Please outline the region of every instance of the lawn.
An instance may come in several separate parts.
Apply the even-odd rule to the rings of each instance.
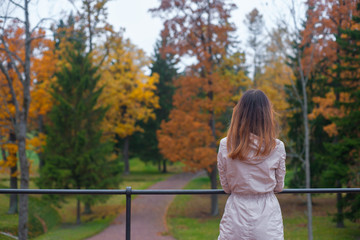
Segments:
[[[170,234],[179,240],[217,239],[219,232],[219,225],[227,197],[226,195],[219,195],[219,207],[220,213],[218,217],[210,217],[210,196],[196,195],[191,196],[187,195],[182,196],[178,195],[169,208],[167,219]],[[325,240],[339,239],[344,240],[349,240],[360,239],[360,229],[358,224],[349,221],[345,221],[346,228],[341,229],[336,228],[331,215],[336,211],[335,196],[330,194],[320,195],[313,196],[313,222],[314,232],[313,230],[314,239]],[[306,214],[305,195],[286,194],[278,195],[283,214],[284,222],[285,239],[296,240],[300,240],[307,239]],[[203,177],[192,180],[186,187],[188,189],[202,189],[209,188],[210,184],[207,177]]]
[[[53,216],[45,219],[47,227],[47,232],[33,239],[39,240],[50,239],[60,239],[79,240],[93,235],[101,231],[109,225],[114,219],[125,207],[125,196],[121,195],[112,195],[106,202],[97,204],[92,207],[93,213],[81,216],[82,224],[78,225],[75,224],[76,218],[76,196],[66,196],[66,203],[62,204],[60,208],[52,206],[53,213],[48,215]],[[125,189],[127,185],[135,189],[145,189],[157,182],[164,180],[175,173],[180,172],[182,167],[179,164],[168,166],[169,173],[164,174],[159,172],[155,165],[142,163],[143,162],[136,158],[130,160],[130,166],[131,174],[123,176],[118,189]],[[0,195],[0,231],[8,232],[16,234],[18,217],[17,215],[10,215],[6,214],[8,206],[8,196],[4,195]],[[1,187],[6,187],[10,185],[6,174],[1,174]],[[48,206],[39,195],[31,195],[32,202],[38,203],[42,201],[44,205]],[[29,188],[37,188],[35,184],[31,180]],[[59,217],[58,224],[53,225],[55,216]],[[0,240],[9,238],[0,234]],[[44,224],[38,223],[36,227],[41,228]],[[50,211],[48,208],[46,211]],[[35,174],[34,172],[33,179]]]

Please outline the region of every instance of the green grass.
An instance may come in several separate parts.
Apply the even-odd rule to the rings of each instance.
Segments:
[[[100,232],[108,226],[113,219],[114,218],[108,217],[104,219],[99,219],[89,222],[78,225],[69,224],[69,225],[63,224],[65,225],[60,226],[56,229],[40,236],[34,239],[39,240],[64,240],[62,239],[71,240],[75,240],[87,238],[99,232]]]
[[[177,239],[197,240],[206,239],[208,240],[217,239],[219,223],[218,219],[211,219],[203,220],[192,218],[178,217],[180,218],[171,218],[167,225],[175,226],[172,229],[171,234]]]
[[[351,222],[347,220],[345,222],[346,228],[336,228],[331,216],[313,216],[313,233],[314,239],[325,240],[335,240],[339,239],[344,240],[352,240],[360,238],[360,230],[359,226],[355,223]],[[300,217],[286,218],[284,219],[285,239],[300,240],[307,239],[307,227],[306,225],[307,221],[306,216],[298,216]]]
[[[29,196],[29,221],[28,219],[29,226],[29,237],[36,236],[42,234],[46,231],[50,230],[56,226],[60,223],[60,216],[57,211],[46,202],[40,199]],[[0,196],[0,231],[12,234],[17,236],[18,214],[7,214],[9,203],[9,197],[4,195]]]
[[[177,195],[168,210],[167,220],[170,234],[177,239],[191,240],[204,239],[217,239],[220,219],[219,217],[210,217],[210,197],[205,195],[204,196],[194,195]],[[192,180],[184,189],[209,189],[210,183],[207,177],[202,177]],[[225,196],[219,196],[219,199],[224,199]]]
[[[4,232],[8,232],[14,234],[18,233],[17,232],[18,216],[16,215],[11,215],[7,214],[8,209],[9,205],[9,197],[2,194],[0,196],[0,231]]]
[[[35,237],[53,229],[61,222],[61,218],[58,212],[47,202],[38,198],[30,197],[29,200],[29,237]]]
[[[13,240],[15,239],[1,234],[0,235],[0,240]]]
[[[210,200],[209,196],[190,195],[177,195],[169,209],[167,219],[170,235],[172,235],[178,240],[216,239],[219,233],[219,225],[223,211],[227,196],[219,195],[219,207],[220,213],[218,217],[210,217]],[[335,195],[328,194],[324,195],[319,194],[313,198],[313,233],[314,239],[325,240],[355,240],[360,239],[360,229],[358,224],[345,220],[346,228],[341,229],[336,228],[331,215],[336,211],[335,204]],[[295,195],[283,194],[278,196],[282,208],[284,224],[285,239],[296,240],[300,240],[307,239],[307,219],[305,214],[306,206],[304,203],[304,196],[300,195]],[[208,178],[203,177],[192,180],[186,187],[186,189],[196,189],[209,188],[210,184]]]

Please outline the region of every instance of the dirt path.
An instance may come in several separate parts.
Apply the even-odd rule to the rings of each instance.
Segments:
[[[170,236],[166,236],[167,231],[168,231],[165,218],[167,209],[176,195],[141,195],[132,201],[131,216],[131,240],[174,240],[174,238]],[[102,232],[88,239],[89,240],[100,240],[125,239],[125,212],[122,212],[111,225]],[[147,189],[182,189],[191,179],[198,174],[186,173],[182,173],[173,176],[164,181],[157,183]]]

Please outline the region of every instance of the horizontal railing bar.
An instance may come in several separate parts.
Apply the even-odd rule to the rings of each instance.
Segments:
[[[360,192],[360,188],[312,188],[308,189],[304,188],[306,189],[285,189],[279,194],[294,193],[353,193]]]
[[[109,195],[126,195],[126,190],[100,189],[0,189],[0,194],[86,194]],[[170,189],[136,190],[132,189],[131,192],[132,195],[181,195],[204,194],[227,194],[221,189],[192,190],[176,189]],[[305,189],[284,189],[280,194],[295,193],[353,193],[360,192],[360,188],[312,188],[308,189],[304,188]]]
[[[127,190],[122,190],[102,189],[0,189],[0,193],[22,194],[82,194],[91,194],[108,195],[125,194]]]

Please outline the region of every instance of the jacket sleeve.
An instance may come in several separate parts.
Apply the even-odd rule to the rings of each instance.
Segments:
[[[223,156],[223,154],[221,150],[221,142],[219,148],[219,149],[217,157],[217,165],[219,173],[220,182],[224,191],[227,193],[230,193],[230,191],[226,175],[226,160]]]
[[[286,167],[285,163],[286,155],[285,148],[283,143],[282,142],[279,151],[280,156],[278,168],[275,171],[276,182],[277,182],[275,187],[274,192],[280,192],[283,190],[284,186],[284,180],[286,172]]]

